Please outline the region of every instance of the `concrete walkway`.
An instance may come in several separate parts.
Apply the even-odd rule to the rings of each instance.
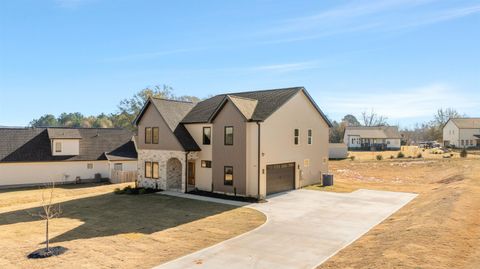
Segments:
[[[345,194],[306,190],[296,190],[268,198],[269,203],[251,204],[247,206],[258,210],[266,214],[267,222],[258,228],[232,239],[161,265],[155,268],[216,268],[220,269],[227,268],[237,269],[252,268],[313,268],[322,263],[339,251],[350,244],[413,199],[417,194],[364,190],[360,190]]]

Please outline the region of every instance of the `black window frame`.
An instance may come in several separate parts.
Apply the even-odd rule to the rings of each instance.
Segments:
[[[159,144],[159,127],[151,127],[152,132],[151,136],[152,142],[152,144]],[[155,138],[155,129],[157,133],[156,141]]]
[[[154,179],[158,179],[160,178],[159,171],[159,162],[151,162],[151,173],[152,177],[150,178]],[[154,174],[154,171],[157,171],[157,177],[154,176],[155,172]],[[154,167],[156,164],[157,169],[154,169]]]
[[[295,145],[299,145],[299,138],[300,134],[299,129],[294,129],[294,143]]]
[[[224,185],[231,186],[233,186],[234,176],[233,166],[224,166]],[[226,177],[227,173],[227,169],[231,169],[231,175],[232,179],[231,180],[227,180]]]
[[[152,178],[153,175],[152,174],[153,170],[152,172],[152,162],[148,161],[145,161],[144,166],[144,177],[147,178]],[[148,170],[147,168],[147,164],[149,164],[150,168]],[[147,172],[151,173],[150,174],[150,176],[147,175]]]
[[[212,161],[210,160],[201,160],[201,167],[204,168],[211,168]]]
[[[224,145],[227,146],[233,146],[234,144],[234,127],[232,126],[225,126],[224,129]],[[227,143],[227,129],[230,128],[231,128],[232,132],[231,133],[231,143]]]
[[[207,127],[203,127],[202,132],[202,141],[203,145],[211,145],[211,136],[212,134],[211,127],[205,126]],[[208,137],[205,133],[205,130],[209,129],[209,133]],[[208,141],[206,140],[207,138],[208,140]]]
[[[145,136],[144,134],[145,138],[144,136],[145,142],[145,144],[152,144],[152,138],[153,140],[152,131],[152,127],[145,127]],[[147,135],[149,134],[150,135],[150,139],[147,139]]]
[[[313,143],[313,133],[312,129],[308,129],[307,132],[307,143],[308,145],[312,145]]]

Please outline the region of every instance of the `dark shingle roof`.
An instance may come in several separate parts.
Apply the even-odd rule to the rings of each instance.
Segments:
[[[249,120],[256,121],[264,121],[298,92],[303,91],[317,111],[321,114],[322,117],[331,128],[331,123],[326,116],[320,109],[305,89],[304,87],[293,87],[291,88],[286,88],[233,93],[218,95],[198,103],[185,117],[182,121],[182,123],[205,123],[211,121],[217,111],[220,109],[226,98],[231,97],[247,98],[248,99],[257,101],[253,112]]]
[[[47,128],[47,132],[50,139],[81,139],[81,136],[78,129],[58,128]]]
[[[268,90],[223,94],[215,96],[198,103],[186,116],[182,121],[182,123],[201,123],[208,122],[227,96],[230,95],[257,100],[258,103],[252,116],[252,120],[257,121],[263,121],[298,92],[304,89],[303,87],[296,87],[292,88],[288,88]]]
[[[44,128],[0,128],[0,162],[35,162],[58,161],[82,161],[107,160],[107,155],[118,160],[133,160],[137,158],[137,153],[131,139],[133,135],[131,131],[120,129],[80,128],[77,129],[71,128]],[[80,141],[79,155],[73,156],[52,156],[50,139],[48,130],[56,129],[56,131],[68,133],[72,130],[77,130],[81,138]]]

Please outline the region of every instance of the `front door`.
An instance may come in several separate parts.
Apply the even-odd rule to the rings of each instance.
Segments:
[[[195,162],[188,162],[188,185],[195,185]]]

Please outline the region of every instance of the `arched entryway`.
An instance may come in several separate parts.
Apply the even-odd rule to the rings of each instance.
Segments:
[[[167,190],[181,190],[182,186],[182,164],[180,160],[176,158],[170,158],[167,162],[167,181],[166,179]]]

